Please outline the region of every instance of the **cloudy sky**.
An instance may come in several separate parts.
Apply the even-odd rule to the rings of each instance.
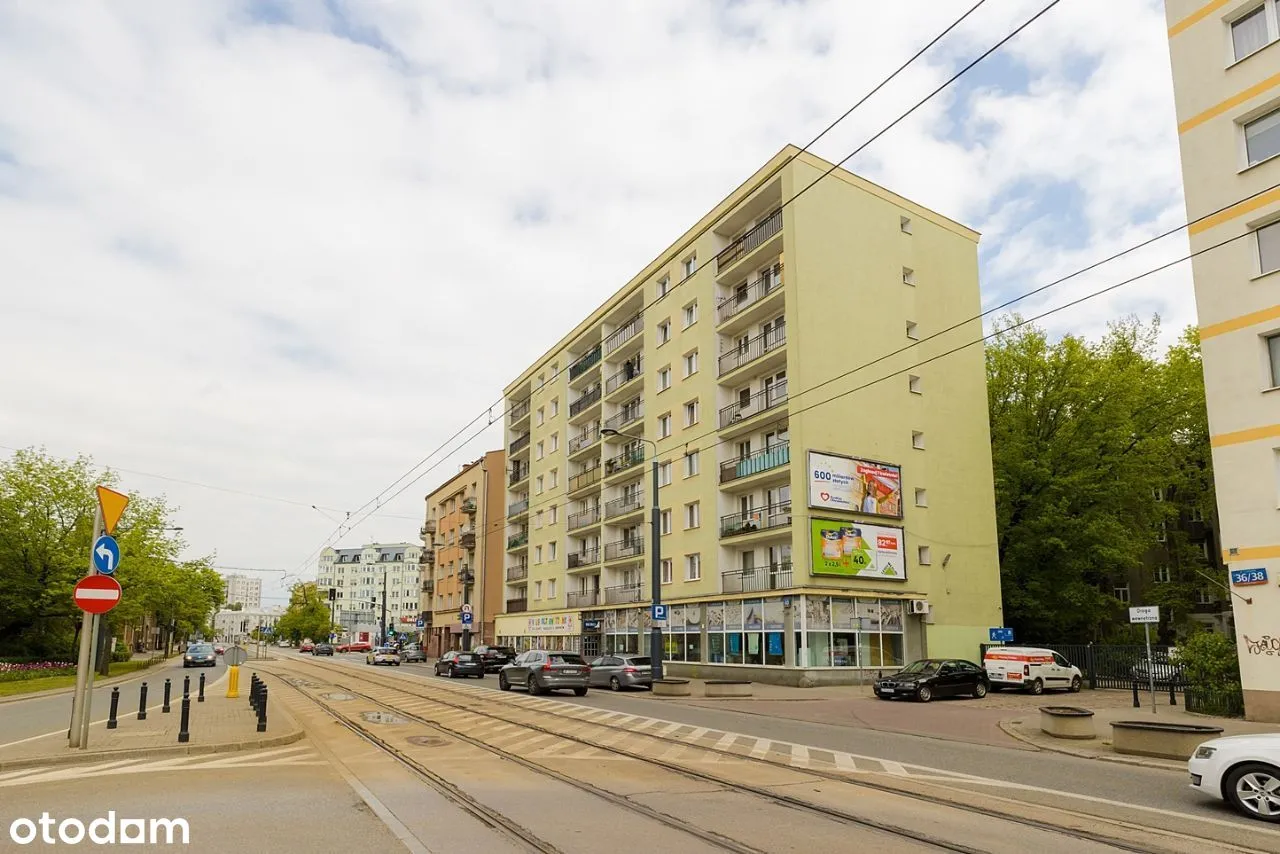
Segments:
[[[803,144],[977,1],[871,4],[841,0],[713,2],[468,2],[365,0],[181,3],[0,0],[0,287],[7,324],[0,340],[0,454],[33,445],[121,469],[126,487],[170,496],[193,555],[215,553],[219,566],[304,570],[347,512],[359,509],[501,397],[501,387],[786,143]],[[1010,43],[852,160],[848,167],[982,231],[983,299],[989,307],[1184,221],[1162,4],[1156,0],[1064,0]],[[988,0],[947,39],[811,149],[838,161],[1049,1]],[[1169,334],[1195,320],[1188,273],[1177,269],[1046,319],[1052,331],[1094,334],[1120,313],[1161,314]],[[340,539],[343,544],[416,538],[424,493],[501,438],[496,428],[468,431],[412,473],[421,478]],[[1182,237],[1018,305],[1029,315],[1186,253]]]

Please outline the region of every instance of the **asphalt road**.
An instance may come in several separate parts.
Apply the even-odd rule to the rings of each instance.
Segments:
[[[1260,822],[1240,817],[1226,806],[1190,790],[1185,772],[1133,766],[1054,753],[951,741],[939,738],[807,722],[728,710],[707,709],[653,698],[646,692],[615,693],[595,689],[582,699],[563,692],[551,696],[563,702],[648,716],[686,724],[746,734],[987,778],[991,782],[966,784],[967,788],[1036,802],[1110,814],[1110,809],[1133,806],[1255,828],[1259,833],[1277,833]],[[429,663],[379,669],[378,675],[435,681]],[[362,656],[338,655],[329,660],[358,671],[368,668]],[[466,680],[468,685],[498,690],[498,680],[491,675],[482,680]],[[1160,823],[1160,812],[1148,812],[1152,824]]]
[[[210,684],[223,674],[225,667],[220,657],[216,667],[183,669],[181,657],[153,666],[128,679],[95,688],[90,710],[93,721],[107,720],[111,690],[117,686],[120,690],[119,713],[137,713],[140,687],[144,681],[148,683],[148,706],[162,702],[163,681],[166,677],[172,679],[172,697],[181,698],[183,673],[191,676],[193,694],[200,674],[206,674],[206,684]],[[61,693],[0,703],[0,746],[66,731],[69,726],[72,708],[73,690]]]

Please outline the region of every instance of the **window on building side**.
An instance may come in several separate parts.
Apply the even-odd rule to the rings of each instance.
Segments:
[[[915,488],[915,505],[919,507],[928,507],[928,499],[927,490],[923,488]]]
[[[671,424],[671,418],[670,414],[664,414],[659,416],[657,420],[658,436],[659,439],[670,437],[672,431]]]
[[[697,372],[698,368],[698,353],[696,350],[691,353],[685,355],[684,360],[684,374],[686,378]]]
[[[931,564],[931,553],[930,546],[924,545],[920,545],[918,548],[918,561],[919,565],[924,566]]]
[[[696,528],[700,526],[700,502],[693,502],[685,506],[686,515],[685,524],[686,529]]]
[[[917,323],[908,321],[906,324],[906,335],[909,339],[918,340]]]
[[[904,284],[914,286],[915,284],[915,275],[913,270],[909,268],[903,267],[902,270],[902,279]]]
[[[665,486],[670,485],[671,481],[671,466],[670,462],[665,462],[660,464],[659,469],[659,486]]]
[[[669,320],[665,320],[657,326],[658,339],[656,343],[660,346],[671,341],[671,325]]]
[[[670,276],[665,276],[657,282],[657,297],[660,298],[666,295],[670,288]]]
[[[683,261],[683,273],[685,278],[687,278],[695,273],[697,269],[696,253],[691,255]]]
[[[698,316],[698,305],[696,300],[684,307],[684,327],[686,328],[696,323]]]
[[[1238,61],[1265,47],[1270,42],[1265,4],[1231,23],[1231,34],[1235,60]]]
[[[673,564],[671,559],[663,559],[661,562],[661,584],[672,584]]]
[[[1271,388],[1280,387],[1280,333],[1269,335],[1266,339],[1270,369],[1269,379]]]
[[[699,474],[699,451],[692,451],[685,454],[684,460],[685,464],[685,477],[690,477]]]
[[[686,555],[685,562],[685,581],[696,581],[701,579],[701,571],[700,554],[692,554]]]
[[[671,387],[671,372],[670,367],[664,367],[658,371],[658,391],[660,392]]]
[[[909,392],[916,394],[922,394],[922,382],[921,377],[914,375],[909,375]]]
[[[1127,586],[1114,588],[1114,595],[1121,603],[1128,603],[1130,600],[1130,592]]]
[[[663,510],[660,514],[660,530],[663,535],[670,534],[672,531],[672,515],[670,510]]]
[[[1244,124],[1243,128],[1248,164],[1253,165],[1280,153],[1280,110],[1275,110],[1267,114]]]
[[[903,233],[910,234],[912,233],[912,222],[910,218],[906,216],[900,216],[900,229]]]
[[[912,431],[912,446],[916,449],[925,449],[925,444],[924,436],[923,432],[917,431]]]
[[[1170,568],[1164,564],[1155,568],[1153,576],[1154,582],[1160,584],[1169,583],[1171,577]]]
[[[699,421],[699,404],[696,400],[685,403],[685,427],[695,425]]]

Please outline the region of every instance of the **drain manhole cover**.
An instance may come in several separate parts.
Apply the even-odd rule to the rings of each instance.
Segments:
[[[355,699],[355,696],[347,693],[336,692],[334,693],[329,693],[322,695],[327,699],[335,701],[343,701]]]
[[[447,740],[443,738],[432,736],[414,736],[407,739],[410,744],[421,746],[433,747],[442,746],[448,744]]]
[[[408,723],[405,719],[391,713],[378,711],[379,712],[367,712],[362,715],[363,719],[371,723],[392,724]]]

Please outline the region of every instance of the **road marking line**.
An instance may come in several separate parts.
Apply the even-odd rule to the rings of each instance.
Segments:
[[[749,755],[753,758],[764,758],[770,751],[772,743],[769,739],[757,738],[754,745],[751,749]]]
[[[699,727],[694,729],[689,733],[688,733],[681,737],[691,741],[695,741],[710,731],[708,728]]]
[[[853,758],[850,754],[841,752],[833,752],[835,766],[840,770],[849,771],[858,771],[857,766]]]
[[[799,744],[791,744],[790,759],[790,764],[806,767],[810,766],[810,755],[807,747]]]
[[[909,773],[903,765],[895,761],[890,760],[880,759],[879,762],[887,773],[897,776],[919,776]]]
[[[661,762],[673,760],[687,749],[685,745],[679,744],[671,746],[662,754],[658,757],[658,761]]]
[[[713,749],[718,750],[727,750],[735,743],[737,738],[736,734],[730,733],[725,733],[713,744]]]

